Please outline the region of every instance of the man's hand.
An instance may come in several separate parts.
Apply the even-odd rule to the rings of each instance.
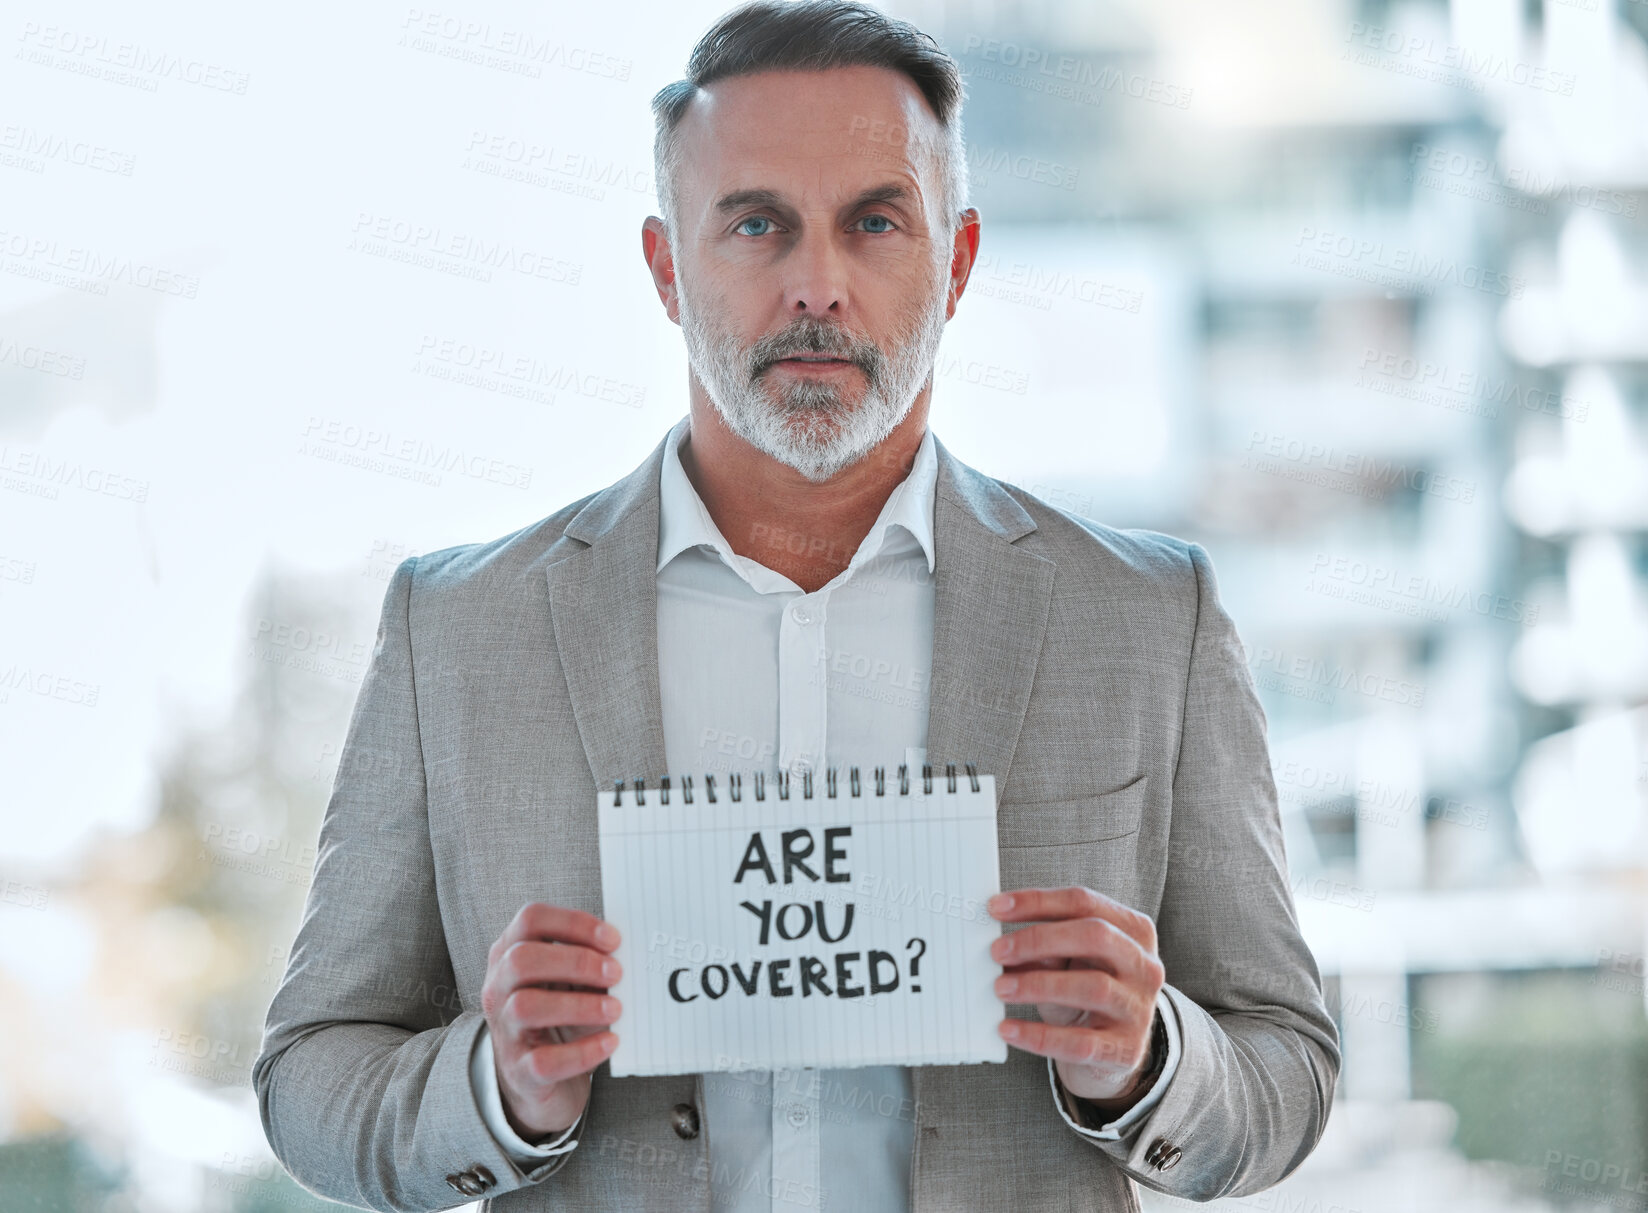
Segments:
[[[609,955],[620,942],[616,928],[591,914],[535,902],[525,904],[490,949],[481,1002],[493,1042],[495,1065],[505,1113],[513,1129],[530,1143],[562,1132],[577,1121],[588,1101],[592,1071],[617,1047],[617,1035],[601,1028],[619,1018],[619,1000],[603,994],[621,974],[619,962]]]
[[[1043,1023],[1005,1018],[998,1030],[1011,1045],[1052,1058],[1061,1082],[1075,1096],[1102,1104],[1135,1103],[1145,1092],[1132,1090],[1147,1068],[1156,999],[1165,977],[1151,918],[1084,886],[1050,889],[1026,889],[996,894],[987,905],[1000,921],[1035,923],[994,940],[990,953],[1006,969],[994,988],[1004,1002],[1034,1003]],[[1125,1106],[1106,1109],[1120,1115]]]

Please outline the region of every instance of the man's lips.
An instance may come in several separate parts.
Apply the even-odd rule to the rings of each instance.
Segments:
[[[857,364],[847,359],[830,356],[803,356],[790,357],[777,360],[776,365],[782,365],[793,370],[830,370],[850,367]]]

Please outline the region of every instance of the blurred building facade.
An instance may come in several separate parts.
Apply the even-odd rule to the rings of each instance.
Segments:
[[[1192,387],[1153,406],[1180,419],[1145,484],[1066,472],[1039,486],[1047,499],[1109,523],[1172,531],[1208,545],[1267,713],[1296,903],[1338,1014],[1346,1061],[1329,1138],[1275,1199],[1227,1202],[1259,1208],[1486,1209],[1647,1205],[1648,1113],[1642,1002],[1645,911],[1642,830],[1648,796],[1647,446],[1643,421],[1648,332],[1647,5],[1455,3],[1282,5],[1266,20],[1172,3],[1124,13],[1030,4],[927,5],[918,19],[939,23],[969,72],[968,137],[988,247],[992,221],[1053,226],[1076,243],[1176,245],[1171,276],[1135,283],[1149,306],[1184,307]],[[1139,405],[1107,378],[1104,343],[1093,356],[1088,408],[1110,415]],[[1021,149],[1031,158],[1003,171],[997,147]]]

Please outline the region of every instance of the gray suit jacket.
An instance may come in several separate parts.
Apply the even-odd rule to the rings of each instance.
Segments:
[[[703,1096],[700,1076],[614,1079],[599,1067],[577,1149],[524,1173],[489,1136],[467,1080],[489,947],[528,900],[602,912],[594,797],[617,779],[666,774],[654,623],[661,442],[642,465],[620,481],[504,538],[409,558],[394,571],[323,824],[304,915],[252,1072],[263,1124],[276,1157],[303,1186],[336,1201],[383,1210],[436,1210],[482,1197],[485,1210],[709,1210],[712,1122],[684,1138]],[[1287,1176],[1321,1137],[1339,1068],[1338,1037],[1293,910],[1261,707],[1203,549],[1154,532],[1113,530],[1067,514],[968,467],[937,444],[936,595],[927,752],[933,764],[974,762],[997,777],[1002,888],[1086,884],[1154,917],[1183,1059],[1161,1102],[1121,1141],[1095,1142],[1066,1126],[1051,1099],[1045,1060],[1011,1048],[1006,1064],[915,1067],[914,1210],[1138,1210],[1134,1181],[1193,1200],[1253,1193]]]

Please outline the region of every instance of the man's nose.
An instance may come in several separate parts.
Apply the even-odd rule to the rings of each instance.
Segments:
[[[848,299],[845,257],[830,236],[809,233],[803,235],[793,247],[786,264],[785,301],[787,310],[800,313],[839,315],[846,310]]]

